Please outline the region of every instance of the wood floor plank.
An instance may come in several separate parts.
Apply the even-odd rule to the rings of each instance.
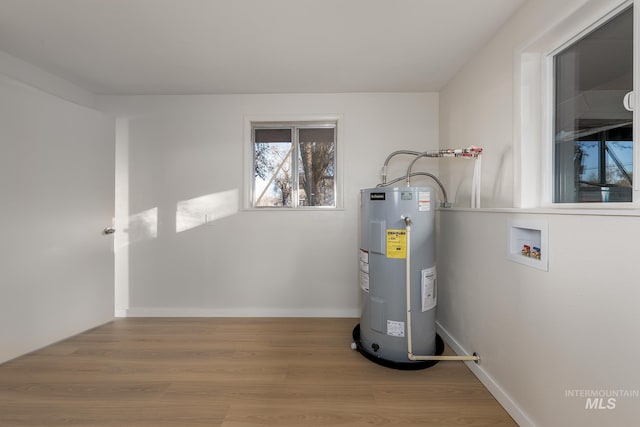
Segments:
[[[255,426],[363,426],[380,425],[403,426],[511,426],[515,423],[462,362],[443,362],[422,371],[398,371],[376,365],[350,349],[351,331],[357,319],[230,318],[120,319],[0,366],[0,426],[7,426]]]

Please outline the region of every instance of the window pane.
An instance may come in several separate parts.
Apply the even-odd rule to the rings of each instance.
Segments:
[[[335,128],[300,128],[298,133],[299,192],[298,190],[299,206],[335,206]]]
[[[255,129],[255,142],[292,142],[292,132],[290,128],[276,129],[268,128],[270,129]]]
[[[582,187],[595,186],[599,186],[600,182],[600,166],[601,162],[600,155],[600,141],[580,141],[576,143],[575,153],[576,151],[576,165],[578,168],[579,181]]]
[[[633,167],[632,163],[633,145],[633,141],[606,141],[606,161],[605,165],[606,169],[606,180],[608,191],[607,197],[609,202],[627,201],[631,201],[632,197],[632,175]]]
[[[252,123],[253,182],[252,189],[252,207],[336,207],[336,122],[292,122],[266,123]]]
[[[292,174],[292,157],[293,145],[291,141],[291,129],[254,129],[254,136],[254,206],[265,207],[283,206],[288,207],[292,206],[292,191],[293,187]]]
[[[633,166],[632,113],[623,107],[623,97],[633,89],[633,11],[629,8],[559,53],[554,58],[555,105],[554,148],[554,202],[631,202],[631,183]]]

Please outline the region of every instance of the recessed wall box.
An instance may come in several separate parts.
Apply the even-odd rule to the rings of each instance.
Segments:
[[[510,220],[508,224],[507,258],[513,261],[541,270],[548,271],[548,254],[549,250],[548,239],[548,226],[547,222],[519,220]]]

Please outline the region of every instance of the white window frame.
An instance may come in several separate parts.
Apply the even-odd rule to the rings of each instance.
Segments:
[[[244,185],[243,210],[258,211],[311,211],[315,212],[322,211],[338,211],[343,210],[343,158],[342,115],[253,115],[244,117],[244,159],[243,176]],[[330,122],[335,123],[335,168],[336,172],[335,185],[335,206],[307,206],[285,207],[253,206],[254,196],[253,192],[254,180],[254,161],[253,130],[254,126],[281,124],[285,126],[299,124],[303,126],[315,123],[321,124]]]
[[[597,209],[640,209],[640,145],[638,141],[638,117],[640,105],[640,91],[638,87],[640,40],[640,0],[588,0],[585,4],[558,19],[533,39],[528,41],[520,48],[516,50],[514,65],[514,109],[516,113],[514,119],[514,193],[514,205],[518,208],[542,208],[588,210]],[[633,114],[633,147],[634,153],[632,202],[600,203],[553,203],[554,170],[553,157],[553,120],[554,116],[553,55],[576,41],[630,6],[634,6],[634,36],[633,83],[636,96]]]

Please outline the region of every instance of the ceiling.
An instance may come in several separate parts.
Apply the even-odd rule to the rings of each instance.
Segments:
[[[0,50],[37,66],[94,93],[107,94],[181,94],[362,92],[396,92],[439,91],[525,0],[0,0]]]

